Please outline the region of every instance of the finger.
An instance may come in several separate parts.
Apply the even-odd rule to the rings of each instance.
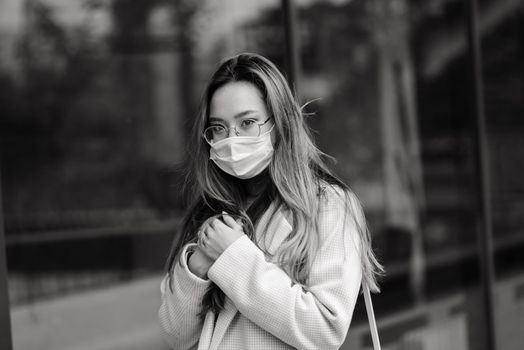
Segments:
[[[205,229],[204,234],[205,238],[207,239],[215,233],[215,228],[212,226],[210,225]]]
[[[207,229],[210,225],[211,227],[212,222],[214,219],[215,218],[211,217],[207,219],[206,220],[202,225],[203,226],[201,226],[203,230]]]
[[[208,225],[208,227],[212,228],[212,229],[216,230],[216,229],[220,224],[224,224],[223,223],[219,218],[220,217],[215,217],[213,220],[212,219]]]
[[[213,227],[215,230],[219,230],[225,228],[229,228],[224,222],[218,219],[216,219],[213,223]]]
[[[202,239],[200,238],[203,237],[205,233],[205,229],[206,228],[202,227],[198,230],[197,235],[198,240]]]
[[[240,219],[237,220],[239,221],[236,221],[229,215],[225,212],[223,212],[222,215],[223,218],[225,223],[226,224],[231,228],[236,230],[241,229],[242,229],[242,227],[239,222],[240,222]]]
[[[205,250],[205,246],[204,237],[202,234],[201,238],[200,236],[197,242],[197,246],[200,250],[204,251]]]

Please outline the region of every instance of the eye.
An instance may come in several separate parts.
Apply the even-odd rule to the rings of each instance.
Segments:
[[[241,121],[240,126],[242,128],[248,128],[252,127],[257,124],[255,123],[258,121],[251,119],[245,119]]]
[[[225,132],[225,127],[219,124],[214,124],[216,125],[211,125],[210,128],[211,129],[213,133],[218,134]]]

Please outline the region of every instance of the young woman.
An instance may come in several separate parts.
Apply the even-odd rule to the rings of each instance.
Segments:
[[[255,54],[241,54],[223,62],[212,77],[205,92],[190,143],[189,162],[186,188],[190,204],[168,259],[166,276],[161,284],[162,303],[159,312],[159,319],[167,341],[174,349],[338,349],[345,340],[362,280],[373,291],[378,291],[375,276],[383,270],[373,254],[363,212],[357,198],[346,185],[329,171],[323,160],[326,156],[314,145],[301,109],[282,75],[272,63],[263,57]]]

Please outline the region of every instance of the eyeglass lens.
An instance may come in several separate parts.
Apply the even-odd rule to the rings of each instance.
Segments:
[[[216,142],[226,138],[229,136],[231,129],[236,136],[251,136],[255,137],[260,135],[260,124],[253,120],[240,120],[234,127],[228,128],[222,125],[213,125],[207,128],[204,133],[205,138],[209,142]]]

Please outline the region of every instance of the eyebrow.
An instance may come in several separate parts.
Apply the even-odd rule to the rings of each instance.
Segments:
[[[257,113],[259,112],[256,110],[246,110],[236,114],[233,118],[236,119],[243,117],[250,114]],[[222,121],[224,120],[219,118],[213,117],[211,117],[210,116],[209,121]]]

